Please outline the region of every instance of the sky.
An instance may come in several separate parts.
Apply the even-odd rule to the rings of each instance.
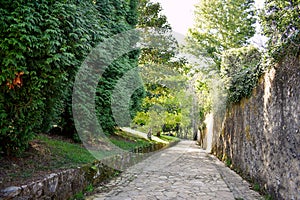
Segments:
[[[162,13],[166,15],[169,23],[171,24],[173,31],[181,34],[184,35],[187,33],[188,28],[192,27],[194,22],[194,5],[199,2],[201,1],[199,0],[150,0],[153,2],[159,2],[163,9]],[[258,7],[262,7],[263,3],[264,0],[256,0],[256,4]]]
[[[189,28],[193,26],[194,14],[194,5],[200,0],[151,0],[154,2],[159,2],[161,5],[163,9],[162,13],[166,15],[169,23],[171,24],[173,31],[185,35],[188,29]]]

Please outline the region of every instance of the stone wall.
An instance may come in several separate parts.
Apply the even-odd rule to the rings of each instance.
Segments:
[[[131,152],[126,152],[89,164],[76,169],[70,169],[55,173],[50,174],[43,179],[35,181],[26,185],[8,187],[0,191],[0,200],[7,200],[12,199],[17,200],[40,199],[48,199],[65,200],[84,190],[89,184],[96,185],[106,180],[117,171],[123,170],[135,164],[149,156],[157,150],[173,145],[174,143],[168,145],[160,143],[156,143],[148,147],[135,149],[135,153]]]
[[[276,199],[300,199],[300,98],[300,67],[299,58],[295,59],[288,59],[269,70],[260,80],[258,85],[254,90],[251,98],[243,100],[227,109],[225,116],[214,116],[212,151],[215,155],[229,164],[240,173],[254,182],[260,184],[260,187],[264,189]]]

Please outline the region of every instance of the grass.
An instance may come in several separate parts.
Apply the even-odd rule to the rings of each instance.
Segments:
[[[146,147],[156,142],[152,140],[153,141],[150,141],[146,139],[138,137],[126,132],[119,130],[118,130],[114,135],[110,137],[110,141],[115,145],[121,148],[122,149],[130,151],[131,150],[141,147]],[[163,140],[168,142],[172,142],[179,141],[180,139],[176,137],[164,135],[162,134],[159,138]]]
[[[160,139],[170,142],[176,142],[180,140],[179,138],[171,136],[165,135],[162,134],[160,137]]]
[[[131,151],[132,150],[141,147],[145,147],[150,145],[153,143],[155,143],[155,141],[150,141],[148,140],[134,135],[120,130],[117,130],[114,135],[113,135],[109,138],[112,143],[122,149],[125,150]]]
[[[225,163],[227,167],[231,168],[232,162],[230,158],[227,158]]]
[[[52,139],[44,135],[40,135],[36,138],[42,141],[46,143],[46,144],[50,149],[51,154],[56,161],[58,162],[56,167],[75,167],[79,165],[91,162],[96,159],[89,153],[89,151],[88,150],[84,148],[81,144],[71,143],[62,140]]]
[[[129,151],[139,147],[144,147],[150,144],[150,143],[144,140],[140,139],[138,139],[132,142],[131,141],[116,139],[117,138],[113,138],[109,140],[115,145],[121,148],[122,149],[127,150]]]
[[[91,154],[82,144],[76,143],[69,139],[63,138],[65,137],[55,135],[39,134],[29,143],[29,147],[20,157],[0,157],[0,189],[14,185],[16,186],[25,184],[32,181],[43,178],[50,173],[54,173],[66,169],[78,167],[88,163],[92,163],[96,160],[94,154],[98,159],[107,156],[107,152],[96,151]],[[147,140],[119,130],[118,130],[112,135],[109,138],[113,144],[125,150],[130,151],[137,148],[146,147],[157,142]],[[179,140],[179,138],[163,135],[160,138],[169,142]]]
[[[14,185],[21,185],[34,180],[39,179],[50,173],[81,166],[88,163],[92,163],[96,159],[82,144],[76,143],[69,139],[67,139],[61,136],[43,134],[39,134],[30,142],[29,147],[20,157],[0,157],[0,189],[3,188]],[[112,143],[125,150],[131,150],[135,148],[147,146],[154,142],[139,138],[124,132],[116,131],[116,134],[109,137]],[[98,159],[106,156],[107,152],[98,151],[93,153]]]
[[[69,199],[72,200],[84,200],[85,198],[85,197],[84,193],[87,192],[89,193],[94,191],[94,188],[92,184],[89,184],[84,190],[84,191],[79,192],[76,194],[71,198]]]
[[[265,196],[264,194],[264,200],[273,200],[273,198],[270,194],[266,194]]]
[[[253,186],[253,189],[258,192],[262,191],[261,190],[260,185],[257,183],[256,182]]]
[[[6,187],[14,185],[18,186],[34,180],[42,178],[46,175],[50,173],[60,171],[64,169],[74,168],[80,166],[84,164],[93,162],[95,159],[81,144],[75,143],[65,138],[56,136],[55,137],[43,134],[41,134],[36,136],[34,140],[29,143],[29,148],[21,155],[17,157],[0,157],[0,189]]]

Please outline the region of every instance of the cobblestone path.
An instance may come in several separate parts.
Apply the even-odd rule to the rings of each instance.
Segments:
[[[211,199],[234,200],[234,199],[245,200],[263,199],[258,193],[249,189],[250,185],[234,172],[228,168],[220,161],[199,148],[194,141],[181,141],[176,145],[167,149],[158,152],[152,155],[143,161],[129,168],[123,172],[121,176],[113,180],[107,185],[97,188],[98,193],[85,199],[103,200],[101,199],[114,200],[145,200],[192,199],[207,200]]]

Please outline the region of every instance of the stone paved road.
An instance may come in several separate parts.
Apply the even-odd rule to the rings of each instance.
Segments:
[[[202,200],[217,199],[228,200],[241,199],[245,200],[264,199],[257,193],[249,189],[249,184],[238,175],[223,165],[224,164],[198,147],[194,141],[182,141],[170,148],[157,152],[143,161],[129,168],[123,172],[121,176],[113,180],[104,187],[96,188],[100,192],[93,196],[88,197],[85,199],[103,200],[101,199],[114,200],[147,200],[190,199],[192,200],[197,199]]]

